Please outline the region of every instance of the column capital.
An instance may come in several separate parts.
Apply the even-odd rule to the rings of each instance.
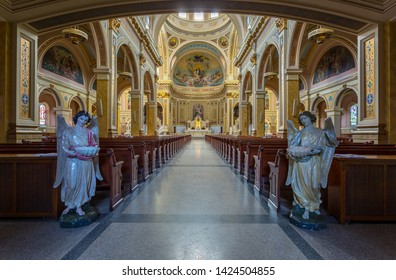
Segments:
[[[104,80],[110,80],[111,73],[112,73],[111,69],[107,68],[94,68],[93,71],[97,76],[97,79]]]

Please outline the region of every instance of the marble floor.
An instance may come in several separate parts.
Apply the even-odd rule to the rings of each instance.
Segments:
[[[330,260],[396,260],[396,223],[352,223],[345,225],[338,224],[332,217],[327,217],[327,229],[318,231],[304,230],[290,224],[286,212],[279,215],[269,208],[266,201],[252,185],[248,183],[217,155],[215,151],[201,138],[193,138],[174,158],[153,174],[130,195],[125,199],[121,206],[112,212],[107,211],[108,203],[105,193],[98,193],[92,202],[100,214],[99,219],[89,226],[72,229],[60,228],[58,221],[47,219],[0,219],[0,260],[58,260],[63,259],[80,260]]]

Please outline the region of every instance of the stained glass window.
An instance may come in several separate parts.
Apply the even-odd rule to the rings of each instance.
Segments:
[[[357,124],[358,108],[359,107],[355,104],[350,107],[350,121],[351,127],[355,127]]]
[[[46,118],[47,112],[46,114],[47,109],[45,105],[44,104],[40,104],[39,111],[40,122],[40,126],[46,126]]]

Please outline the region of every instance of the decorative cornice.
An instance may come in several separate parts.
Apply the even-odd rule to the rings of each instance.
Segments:
[[[276,21],[276,26],[278,29],[278,33],[279,33],[285,29],[287,29],[287,20],[282,18],[277,20]]]
[[[157,50],[154,46],[154,42],[149,33],[146,32],[141,22],[134,17],[129,17],[130,22],[132,23],[132,27],[138,36],[140,40],[144,43],[145,48],[147,51],[149,55],[154,62],[157,67],[158,67],[162,66],[163,62],[162,58],[159,54]]]
[[[207,92],[202,92],[186,93],[185,91],[181,91],[173,87],[173,85],[169,85],[171,86],[169,87],[172,97],[182,99],[206,99],[204,100],[211,99],[216,99],[223,98],[226,92],[226,87],[221,88],[219,91]]]
[[[112,29],[114,32],[119,33],[119,29],[121,25],[121,20],[119,19],[109,19],[109,29]]]
[[[249,33],[250,35],[246,36],[244,40],[243,46],[235,58],[233,63],[235,67],[239,67],[246,56],[250,50],[253,44],[258,37],[261,33],[263,29],[264,23],[267,21],[268,17],[261,17],[259,21],[257,23],[257,20],[252,32],[251,30]]]

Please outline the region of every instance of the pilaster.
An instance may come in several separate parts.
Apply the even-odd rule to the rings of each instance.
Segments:
[[[37,84],[37,44],[38,38],[36,33],[31,30],[26,26],[22,24],[12,26],[11,30],[12,36],[16,40],[11,42],[12,49],[10,50],[11,58],[11,65],[16,67],[9,67],[10,82],[9,93],[15,93],[15,95],[9,98],[9,122],[7,138],[9,142],[20,142],[24,139],[32,141],[41,141],[42,136],[42,132],[39,128],[38,107]],[[7,34],[3,35],[7,38]]]
[[[110,83],[111,69],[94,69],[94,71],[97,75],[97,84],[96,95],[98,123],[99,129],[99,133],[100,137],[109,137],[111,134],[111,116],[112,110],[111,103],[111,96]]]

